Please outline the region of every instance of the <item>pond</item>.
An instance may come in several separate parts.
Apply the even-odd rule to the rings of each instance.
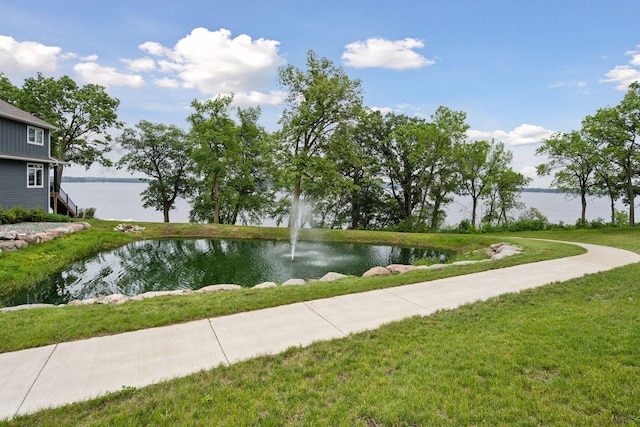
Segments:
[[[181,289],[195,289],[214,284],[235,284],[248,287],[267,281],[281,283],[291,278],[316,279],[331,271],[349,275],[359,276],[372,267],[393,264],[411,264],[422,258],[446,259],[449,254],[423,248],[409,248],[377,245],[313,242],[298,242],[295,262],[290,261],[291,251],[289,241],[249,240],[189,239],[163,239],[139,241],[73,263],[32,288],[4,301],[5,306],[35,303],[61,304],[77,299],[85,299],[119,293],[130,296],[150,291],[159,291]]]

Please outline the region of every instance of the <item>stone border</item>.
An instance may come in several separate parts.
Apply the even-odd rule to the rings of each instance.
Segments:
[[[197,290],[183,289],[167,291],[152,291],[139,294],[133,297],[129,297],[122,294],[115,294],[83,300],[73,300],[66,304],[55,305],[51,304],[28,304],[12,307],[0,308],[0,313],[25,309],[48,307],[57,307],[99,304],[120,304],[131,301],[136,301],[163,296],[172,296],[198,294],[245,289],[264,289],[278,286],[275,282],[264,282],[249,288],[233,284],[222,284],[206,286]],[[504,242],[501,243],[493,244],[490,248],[485,250],[488,259],[478,260],[459,261],[448,264],[435,264],[427,266],[419,266],[399,264],[392,264],[385,267],[376,266],[363,273],[362,277],[371,277],[394,274],[400,274],[417,270],[437,269],[452,266],[467,265],[501,259],[510,256],[521,254],[523,249]],[[341,273],[329,272],[319,279],[315,280],[308,280],[294,278],[283,282],[280,286],[297,286],[317,282],[331,282],[349,277]]]
[[[28,233],[17,231],[4,231],[0,232],[0,252],[7,252],[14,251],[28,247],[29,244],[39,244],[77,232],[90,228],[90,224],[83,222],[72,222],[67,225],[58,226],[45,231]]]

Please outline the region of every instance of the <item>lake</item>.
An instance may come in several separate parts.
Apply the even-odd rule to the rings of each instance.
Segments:
[[[163,212],[143,208],[140,194],[146,187],[147,183],[84,182],[86,183],[64,183],[62,187],[72,200],[81,208],[96,207],[96,217],[102,219],[113,219],[121,221],[163,222]],[[580,215],[581,210],[579,198],[567,196],[563,194],[535,192],[523,192],[520,201],[524,203],[527,208],[536,208],[553,223],[575,224]],[[453,202],[447,208],[447,225],[457,225],[462,219],[471,219],[471,200],[467,197],[456,197]],[[610,221],[609,199],[590,197],[587,206],[587,220],[593,220],[599,218]],[[185,199],[177,199],[176,208],[170,212],[170,222],[189,222],[189,215],[190,205]],[[262,224],[268,226],[277,226],[273,220],[268,219]],[[618,202],[616,210],[627,210],[622,203]]]

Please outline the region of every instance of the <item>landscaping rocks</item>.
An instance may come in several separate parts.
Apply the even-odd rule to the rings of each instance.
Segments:
[[[391,264],[385,268],[393,273],[404,273],[410,271],[416,270],[416,266],[412,265],[396,264]]]
[[[243,289],[243,287],[238,285],[232,284],[221,284],[217,285],[212,285],[206,286],[195,291],[195,293],[206,293],[222,291],[236,290]]]
[[[264,282],[252,287],[255,289],[263,289],[268,288],[275,287],[278,285],[274,282]]]
[[[117,231],[125,233],[139,233],[143,232],[147,229],[146,228],[138,225],[126,224],[120,224],[113,228],[114,231]]]
[[[349,276],[339,273],[333,272],[329,272],[319,279],[319,281],[330,282],[348,277]]]
[[[293,278],[288,280],[283,283],[282,282],[282,286],[295,286],[302,285],[306,284],[306,281],[303,279],[297,279]]]
[[[0,251],[13,251],[25,248],[30,244],[41,244],[63,236],[90,228],[90,224],[83,222],[76,222],[74,223],[23,223],[6,225],[0,226]]]
[[[370,269],[365,272],[362,276],[363,277],[372,277],[391,274],[392,272],[386,268],[378,266]]]

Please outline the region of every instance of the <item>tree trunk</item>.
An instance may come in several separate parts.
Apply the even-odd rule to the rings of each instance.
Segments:
[[[214,180],[213,193],[214,208],[213,217],[213,224],[220,224],[220,200],[219,177],[217,174]]]
[[[164,203],[163,208],[164,223],[169,223],[169,213],[171,206],[170,204]]]
[[[631,174],[628,174],[627,181],[627,186],[626,190],[629,203],[629,226],[635,226],[635,218],[634,193],[633,182],[632,184]]]
[[[581,221],[584,225],[586,222],[586,210],[587,206],[586,193],[585,191],[581,191]]]
[[[62,182],[63,173],[64,165],[63,163],[59,163],[56,169],[56,173],[55,182],[58,188],[54,188],[54,192],[59,192]]]
[[[473,228],[476,228],[476,213],[478,201],[478,196],[472,196],[472,213],[471,224]]]
[[[609,195],[610,199],[611,219],[611,224],[615,226],[616,225],[615,210],[615,201],[614,196],[610,193]]]

